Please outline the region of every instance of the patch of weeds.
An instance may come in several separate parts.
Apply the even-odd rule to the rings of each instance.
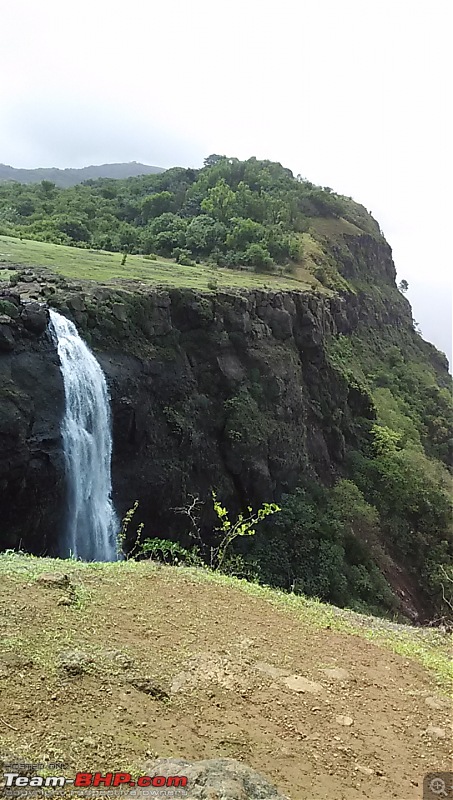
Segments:
[[[72,587],[72,601],[71,605],[73,609],[80,610],[85,610],[87,606],[92,600],[93,594],[87,587],[81,584],[78,584]]]

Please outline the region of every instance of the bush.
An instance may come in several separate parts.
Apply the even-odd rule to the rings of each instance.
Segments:
[[[172,252],[172,256],[178,264],[185,266],[193,266],[196,264],[191,257],[191,251],[185,248],[175,248]]]
[[[177,542],[166,539],[153,538],[151,539],[146,539],[141,543],[139,552],[137,558],[147,557],[151,560],[156,560],[164,564],[175,566],[179,565],[192,566],[201,566],[203,562],[198,553],[198,549],[194,547],[189,550],[183,547]]]
[[[245,263],[255,267],[257,271],[271,271],[273,264],[273,262],[268,249],[260,244],[255,243],[248,246],[244,258]]]

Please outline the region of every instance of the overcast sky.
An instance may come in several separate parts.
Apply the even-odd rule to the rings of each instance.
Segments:
[[[364,204],[376,216],[393,250],[398,276],[409,281],[409,298],[424,335],[451,357],[452,179],[452,8],[452,0],[318,0],[309,3],[304,0],[213,0],[130,0],[119,5],[108,0],[20,0],[0,0],[2,39],[0,50],[0,161],[18,167],[58,166],[63,167],[134,160],[161,166],[201,166],[204,156],[214,152],[245,159],[253,155],[278,161],[316,183],[330,186]]]

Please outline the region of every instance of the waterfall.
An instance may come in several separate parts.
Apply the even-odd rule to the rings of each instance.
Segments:
[[[74,324],[54,310],[50,310],[50,318],[59,356],[65,394],[65,414],[61,425],[67,480],[67,520],[62,553],[66,558],[70,555],[88,561],[112,561],[118,559],[116,537],[119,531],[119,524],[111,499],[111,462],[112,444],[109,396],[105,377],[96,359],[80,336]]]

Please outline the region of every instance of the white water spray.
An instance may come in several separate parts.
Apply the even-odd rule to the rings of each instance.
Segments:
[[[65,557],[71,555],[87,561],[112,561],[118,558],[116,540],[119,529],[119,524],[111,499],[111,464],[112,444],[109,396],[105,377],[96,359],[79,335],[74,324],[54,310],[50,310],[51,325],[55,336],[64,386],[66,405],[62,428],[62,434],[68,486],[68,516],[63,549]]]

